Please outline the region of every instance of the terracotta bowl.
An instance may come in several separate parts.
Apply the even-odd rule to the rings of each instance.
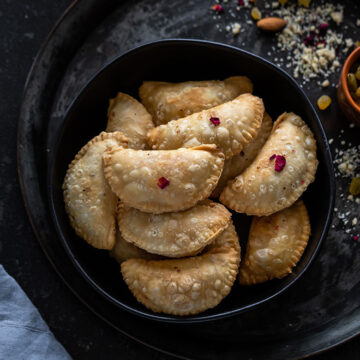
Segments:
[[[360,60],[360,47],[357,47],[349,56],[344,64],[340,78],[339,84],[337,92],[338,101],[341,108],[348,120],[354,123],[358,126],[360,126],[360,108],[355,102],[351,96],[348,88],[347,81],[346,77],[352,67],[356,62]]]

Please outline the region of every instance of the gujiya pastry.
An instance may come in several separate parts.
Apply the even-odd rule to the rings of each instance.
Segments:
[[[251,94],[253,89],[252,81],[244,76],[234,76],[221,81],[193,81],[178,83],[144,82],[139,90],[141,102],[122,92],[109,101],[107,130],[88,142],[79,152],[69,166],[63,184],[65,208],[76,234],[95,248],[107,250],[120,263],[123,279],[137,300],[151,311],[183,316],[196,314],[216,306],[228,295],[237,277],[239,286],[249,286],[285,276],[292,272],[303,253],[310,235],[310,220],[301,196],[314,179],[317,168],[316,143],[312,132],[303,120],[294,113],[284,113],[273,123],[270,115],[266,113],[262,99]],[[229,210],[253,216],[245,254],[242,261],[238,235],[243,236],[241,228],[235,229]]]

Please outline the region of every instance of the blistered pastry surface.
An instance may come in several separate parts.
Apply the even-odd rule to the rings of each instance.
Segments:
[[[120,131],[125,135],[128,140],[128,148],[137,149],[147,149],[148,147],[146,139],[146,136],[149,131],[154,128],[151,115],[150,115],[142,104],[132,97],[124,93],[119,92],[116,97],[109,100],[108,115],[108,120],[106,130],[108,132]]]
[[[240,248],[234,227],[231,223],[228,228],[219,236],[220,240],[201,255],[181,259],[150,261],[139,259],[133,259],[123,262],[121,266],[123,278],[138,301],[153,311],[182,316],[200,313],[217,305],[222,299],[228,295],[237,275],[240,258]]]
[[[220,201],[229,208],[241,213],[260,216],[268,215],[281,210],[293,204],[302,194],[310,183],[314,181],[318,163],[316,155],[316,142],[310,129],[300,117],[293,113],[283,113],[274,124],[272,131],[267,141],[254,161],[246,170],[232,181],[229,181],[220,196]],[[281,171],[275,171],[275,155],[280,155],[286,159],[286,164]]]
[[[244,94],[230,101],[216,107],[196,113],[180,119],[171,121],[165,125],[160,126],[155,128],[148,133],[148,142],[152,149],[177,149],[183,147],[190,147],[197,146],[201,144],[215,144],[224,154],[227,159],[241,152],[245,146],[249,143],[256,137],[262,122],[264,111],[264,106],[261,99],[250,94]]]
[[[281,278],[290,273],[301,257],[306,246],[310,235],[310,223],[306,208],[302,200],[298,200],[295,204],[288,208],[269,216],[259,217],[253,217],[246,252],[241,264],[239,271],[239,278],[240,284],[248,285],[265,282],[274,278]]]
[[[104,163],[104,173],[114,193],[121,199],[124,204],[142,211],[154,213],[172,212],[184,210],[193,206],[199,201],[207,198],[215,187],[221,174],[225,156],[213,145],[204,145],[195,148],[164,151],[144,151],[118,148],[107,152],[103,155]],[[159,186],[159,181],[165,179],[169,183],[163,187]]]
[[[194,255],[200,252],[204,247],[212,242],[228,225],[232,214],[222,205],[205,199],[204,201],[185,211],[159,214],[155,214],[145,213],[120,203],[118,207],[118,224],[122,235],[127,241],[148,252],[170,257],[181,257]]]
[[[225,160],[224,164],[224,168],[221,176],[218,183],[211,196],[212,197],[217,198],[220,194],[226,185],[229,180],[233,179],[244,171],[253,161],[265,143],[271,132],[272,126],[273,125],[271,117],[265,112],[262,123],[257,136],[242,150],[239,154],[235,155],[229,159]]]
[[[110,252],[110,256],[116,259],[115,260],[121,264],[124,261],[132,258],[136,258],[152,260],[155,259],[160,258],[159,256],[149,253],[137,247],[131,243],[127,242],[122,236],[119,230],[116,230],[115,244],[113,248]]]
[[[104,177],[102,156],[105,150],[127,146],[127,140],[120,132],[108,133],[103,132],[88,142],[79,152],[69,166],[63,184],[63,189],[65,208],[71,223],[77,234],[94,247],[102,249],[112,249],[115,243],[115,218],[117,198],[113,193]]]
[[[142,102],[152,115],[155,123],[157,126],[168,123],[169,121],[184,117],[203,110],[211,108],[231,100],[240,95],[246,93],[251,93],[254,88],[250,79],[244,76],[234,76],[221,81],[216,80],[210,81],[191,81],[179,83],[173,83],[153,81],[147,81],[143,83],[139,90],[139,94]]]

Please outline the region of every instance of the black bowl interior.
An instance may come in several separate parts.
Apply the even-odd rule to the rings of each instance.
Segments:
[[[105,67],[91,79],[75,100],[64,118],[63,127],[56,136],[58,140],[57,144],[49,144],[50,149],[48,186],[50,206],[59,235],[69,255],[78,269],[95,288],[111,301],[121,307],[148,318],[167,321],[204,321],[219,318],[240,312],[260,304],[282,292],[302,274],[314,257],[322,240],[326,234],[333,205],[334,185],[331,157],[323,130],[315,112],[302,90],[287,74],[265,60],[241,50],[229,46],[202,41],[182,40],[167,40],[141,46],[119,57]],[[61,187],[67,167],[79,149],[91,139],[106,128],[108,102],[119,90],[138,98],[138,88],[144,80],[182,81],[191,80],[222,79],[234,75],[246,75],[251,78],[254,84],[254,93],[263,99],[267,110],[274,119],[285,111],[292,111],[302,116],[311,128],[317,138],[319,166],[315,182],[308,188],[303,197],[309,211],[312,228],[312,234],[305,252],[292,274],[280,280],[274,280],[265,284],[252,287],[242,287],[235,283],[230,295],[215,308],[193,317],[185,318],[155,314],[138,303],[127,288],[122,279],[118,264],[108,256],[108,252],[94,249],[76,236],[65,213]],[[233,216],[244,250],[246,242],[250,218],[235,213]]]

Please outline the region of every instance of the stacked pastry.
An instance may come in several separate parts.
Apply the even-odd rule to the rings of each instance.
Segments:
[[[273,124],[260,98],[252,95],[252,83],[247,77],[236,76],[220,81],[205,81],[178,83],[144,82],[139,91],[142,103],[123,93],[110,100],[106,132],[101,133],[81,149],[69,167],[63,185],[65,205],[71,223],[77,234],[94,247],[108,250],[120,262],[123,278],[138,301],[153,311],[179,315],[195,314],[216,306],[229,293],[237,275],[241,284],[248,285],[282,277],[290,273],[302,255],[310,234],[310,224],[305,206],[299,198],[314,179],[317,166],[315,140],[309,128],[298,115],[285,113]],[[225,206],[237,212],[254,215],[244,258],[240,264],[240,247],[237,233],[231,219],[231,214]],[[221,204],[207,199],[219,197]]]

